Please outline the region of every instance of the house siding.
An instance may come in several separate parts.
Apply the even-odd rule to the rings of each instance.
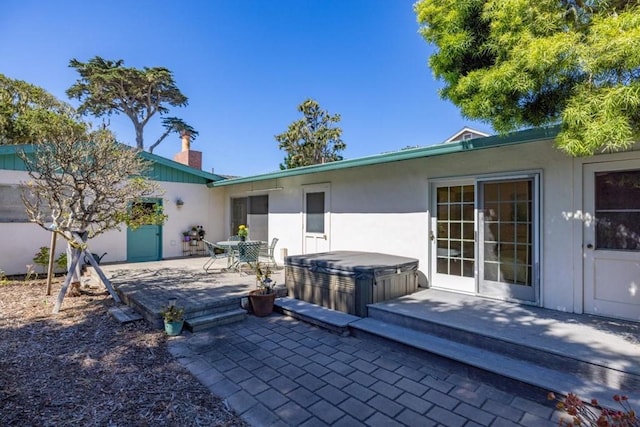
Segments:
[[[279,237],[276,257],[282,262],[281,252],[284,248],[289,255],[303,254],[303,194],[305,185],[326,183],[330,185],[330,250],[350,250],[379,252],[419,259],[420,285],[430,285],[430,255],[431,184],[438,180],[534,174],[540,177],[539,293],[536,303],[544,307],[562,311],[582,312],[582,222],[580,214],[582,207],[576,205],[576,195],[583,192],[581,177],[583,159],[574,159],[559,151],[549,139],[520,144],[501,146],[391,162],[278,177],[264,183],[264,194],[269,194],[269,238]],[[262,193],[255,188],[262,183],[246,181],[235,185],[228,182],[214,189],[224,190],[227,203],[233,198]],[[606,161],[619,158],[636,160],[640,169],[640,156],[637,151],[612,155],[602,155],[589,161]],[[230,223],[229,213],[225,212],[225,222]]]
[[[206,239],[221,240],[227,237],[223,231],[224,201],[220,194],[210,190],[206,184],[220,177],[197,170],[191,171],[183,165],[172,166],[174,162],[156,157],[143,152],[143,157],[151,161],[152,167],[148,174],[151,179],[159,182],[163,192],[160,196],[168,218],[162,229],[162,258],[183,257],[182,232],[196,225],[202,225],[207,233]],[[36,225],[28,222],[0,222],[0,234],[6,243],[0,250],[0,269],[7,275],[25,274],[28,264],[33,264],[32,258],[41,246],[50,246],[51,233]],[[89,250],[100,254],[107,252],[103,262],[127,261],[127,237],[126,228],[123,224],[121,230],[112,230],[100,235],[89,241]],[[21,147],[1,146],[0,151],[0,185],[9,185],[16,186],[30,179],[22,161],[15,152]],[[65,240],[58,238],[56,253],[64,252]],[[179,198],[185,202],[179,209],[175,202]]]

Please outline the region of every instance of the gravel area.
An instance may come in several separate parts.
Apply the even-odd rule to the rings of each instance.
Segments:
[[[5,426],[206,426],[247,426],[244,422],[175,360],[167,351],[168,338],[163,332],[152,329],[142,321],[122,326],[106,312],[114,303],[110,296],[101,289],[81,292],[77,297],[66,296],[59,315],[51,312],[61,285],[60,279],[54,284],[52,296],[45,296],[46,286],[44,281],[13,281],[4,279],[0,286],[0,425]]]

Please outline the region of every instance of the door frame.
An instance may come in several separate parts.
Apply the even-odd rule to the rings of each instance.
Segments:
[[[163,254],[163,225],[159,225],[147,224],[137,228],[139,229],[145,227],[155,227],[156,231],[156,237],[155,242],[157,246],[157,251],[153,258],[140,260],[138,259],[133,259],[130,253],[130,239],[138,238],[141,236],[134,236],[134,233],[138,230],[133,230],[128,226],[126,230],[126,256],[127,262],[133,262],[156,261],[162,260]],[[145,198],[139,202],[146,203],[152,203],[163,206],[163,198]]]
[[[312,253],[316,251],[318,239],[319,240],[327,241],[323,245],[325,250],[330,252],[331,248],[331,189],[330,183],[319,183],[315,184],[303,185],[302,200],[302,249],[303,253]],[[324,193],[324,233],[307,232],[306,228],[307,222],[307,193],[319,193]],[[316,244],[312,252],[309,252],[307,244],[310,239],[314,241]]]
[[[429,217],[429,257],[428,280],[432,287],[454,292],[469,293],[489,298],[509,300],[523,304],[542,305],[542,271],[543,225],[542,221],[543,203],[543,171],[538,169],[532,170],[510,171],[488,174],[439,178],[430,179],[429,192],[429,206],[431,206],[431,213]],[[534,244],[532,266],[534,293],[534,301],[505,298],[498,298],[494,296],[480,294],[480,269],[478,264],[480,259],[479,226],[479,209],[480,185],[484,182],[525,179],[533,179],[533,189],[532,189],[534,201],[533,212],[533,234]],[[473,283],[472,287],[466,286],[461,289],[454,286],[449,287],[440,285],[434,281],[436,277],[436,246],[431,237],[435,235],[434,230],[437,230],[437,187],[446,186],[465,185],[474,184],[474,221],[475,259]]]

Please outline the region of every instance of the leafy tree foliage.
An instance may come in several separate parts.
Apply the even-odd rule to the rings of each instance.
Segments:
[[[457,105],[466,117],[490,122],[497,131],[504,133],[523,127],[562,124],[557,143],[560,148],[575,156],[590,155],[600,151],[626,150],[640,136],[640,2],[632,0],[421,0],[414,6],[423,37],[438,48],[428,61],[436,77],[445,82],[440,95]]]
[[[163,114],[169,112],[169,106],[179,107],[188,105],[188,99],[178,88],[174,80],[172,72],[165,68],[158,67],[138,69],[124,66],[124,60],[107,60],[97,56],[86,62],[81,62],[76,59],[70,60],[70,67],[75,68],[80,75],[80,79],[67,90],[67,95],[72,99],[77,99],[82,103],[77,110],[83,114],[89,114],[99,117],[116,113],[123,113],[132,121],[136,134],[136,144],[138,149],[144,150],[143,130],[147,123],[156,113]]]
[[[171,133],[177,133],[181,135],[185,133],[189,134],[189,136],[191,141],[195,140],[199,132],[194,129],[189,125],[182,120],[178,118],[174,117],[167,117],[162,119],[162,123],[165,130],[164,132],[156,142],[149,147],[149,152],[153,153],[154,148],[158,145]]]
[[[341,140],[342,128],[334,127],[341,119],[339,114],[330,115],[327,111],[321,109],[319,105],[315,100],[307,99],[296,108],[302,113],[304,117],[290,124],[287,131],[274,137],[279,143],[279,148],[287,151],[287,156],[280,166],[281,169],[288,169],[316,164],[320,164],[340,160],[344,158],[338,153],[346,148],[346,144]]]
[[[150,165],[138,155],[138,151],[116,142],[109,131],[101,130],[90,134],[78,132],[53,139],[46,144],[36,145],[32,154],[21,153],[31,180],[26,183],[22,196],[30,220],[44,229],[56,231],[71,243],[75,241],[74,233],[83,234],[87,232],[87,238],[92,238],[109,230],[118,229],[124,223],[134,228],[147,223],[162,223],[165,217],[161,210],[143,213],[139,200],[160,195],[159,186],[143,176]]]
[[[84,132],[88,126],[80,121],[80,117],[71,106],[58,100],[52,95],[43,89],[23,81],[11,79],[0,73],[0,145],[13,144],[28,144],[45,142],[52,137],[59,136],[69,133]]]

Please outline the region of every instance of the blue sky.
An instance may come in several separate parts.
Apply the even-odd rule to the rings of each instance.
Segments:
[[[201,133],[191,148],[203,151],[203,169],[221,174],[250,175],[277,170],[286,154],[278,148],[274,135],[284,132],[289,124],[301,117],[295,108],[308,97],[317,100],[322,108],[342,116],[343,139],[348,144],[343,157],[353,158],[441,142],[467,125],[492,134],[490,126],[463,119],[454,105],[439,98],[437,82],[427,64],[432,48],[419,36],[412,0],[259,0],[146,1],[1,0],[0,8],[0,73],[43,87],[62,100],[68,101],[65,92],[78,78],[77,72],[68,67],[69,60],[75,58],[84,62],[97,55],[110,59],[124,59],[126,67],[162,66],[171,70],[178,86],[189,99],[188,107],[172,109],[169,115],[180,117]],[[125,116],[112,116],[109,122],[120,140],[135,146],[134,127]],[[156,148],[155,153],[170,158],[181,149],[179,138],[174,134]],[[145,127],[145,147],[154,142],[163,130],[157,117]]]

